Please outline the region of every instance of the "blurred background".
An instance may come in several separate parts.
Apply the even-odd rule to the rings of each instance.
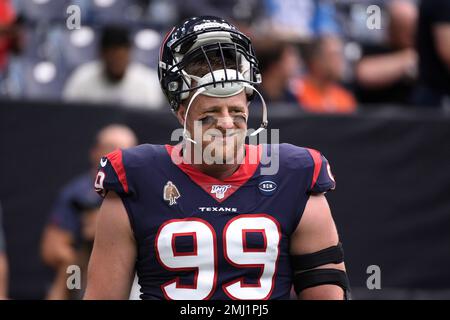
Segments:
[[[450,79],[450,1],[378,0],[223,0],[219,2],[210,0],[0,0],[0,298],[21,299],[79,299],[84,289],[66,290],[67,265],[81,265],[83,288],[87,263],[94,235],[95,216],[101,200],[92,189],[93,175],[100,156],[118,147],[127,147],[140,143],[170,143],[170,132],[179,126],[160,90],[157,74],[159,44],[173,25],[190,16],[215,15],[228,19],[252,38],[262,73],[262,92],[269,106],[269,127],[280,129],[280,141],[318,149],[329,159],[337,180],[337,189],[328,196],[346,253],[346,263],[355,299],[450,299]],[[258,126],[259,110],[256,100],[252,106],[251,122]],[[380,271],[379,283],[370,278],[375,268]]]

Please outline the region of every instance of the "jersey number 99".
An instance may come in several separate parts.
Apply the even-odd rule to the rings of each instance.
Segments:
[[[163,284],[161,288],[166,298],[175,300],[198,299],[209,299],[215,292],[217,283],[218,271],[217,237],[215,231],[207,221],[197,218],[187,218],[181,219],[169,220],[160,227],[155,240],[155,250],[158,261],[165,269],[176,272],[183,271],[194,271],[194,278],[191,285],[185,285],[181,283],[179,277]],[[238,216],[230,220],[225,226],[222,234],[224,256],[228,263],[237,268],[257,268],[261,270],[260,275],[255,284],[246,284],[243,277],[225,283],[222,287],[226,295],[232,299],[253,300],[268,299],[273,291],[275,277],[279,253],[279,244],[281,235],[279,224],[273,217],[263,214],[248,214]],[[193,249],[189,252],[177,252],[175,244],[176,238],[181,236],[190,236],[193,240]],[[263,248],[251,248],[247,246],[246,237],[247,232],[261,233],[264,243]]]

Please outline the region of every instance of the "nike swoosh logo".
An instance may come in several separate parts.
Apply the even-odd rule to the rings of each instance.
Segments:
[[[108,160],[107,159],[103,159],[103,157],[100,161],[101,167],[105,167],[107,163]]]

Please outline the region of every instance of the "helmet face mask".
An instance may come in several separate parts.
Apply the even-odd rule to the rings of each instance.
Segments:
[[[216,17],[190,18],[169,33],[163,43],[160,51],[159,76],[161,87],[167,98],[173,111],[177,111],[183,100],[189,97],[190,93],[204,87],[217,89],[215,91],[220,93],[220,86],[225,88],[225,84],[237,82],[250,84],[244,88],[250,99],[253,94],[252,86],[261,83],[261,77],[259,72],[258,65],[250,39],[224,20]],[[200,74],[190,75],[187,71],[193,64],[202,64],[206,70],[206,74]],[[199,83],[198,78],[207,78],[211,81]],[[219,69],[224,71],[220,73],[214,72]],[[211,77],[204,77],[207,73]],[[219,73],[222,77],[216,77]],[[232,76],[234,70],[236,74]]]

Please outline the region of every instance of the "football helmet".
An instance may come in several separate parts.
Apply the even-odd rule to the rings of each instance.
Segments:
[[[191,17],[175,27],[167,34],[162,43],[159,56],[158,73],[161,87],[169,102],[172,111],[176,112],[183,100],[187,99],[192,91],[194,92],[187,107],[186,118],[193,100],[200,94],[217,97],[230,97],[245,90],[250,101],[256,92],[260,97],[263,105],[263,121],[260,128],[252,134],[255,135],[267,127],[267,114],[264,100],[255,86],[261,83],[261,76],[251,40],[233,25],[221,18],[211,16]],[[210,71],[203,75],[192,75],[187,72],[188,67],[192,64],[201,62]],[[219,58],[221,62],[221,68],[212,65],[211,57]]]

